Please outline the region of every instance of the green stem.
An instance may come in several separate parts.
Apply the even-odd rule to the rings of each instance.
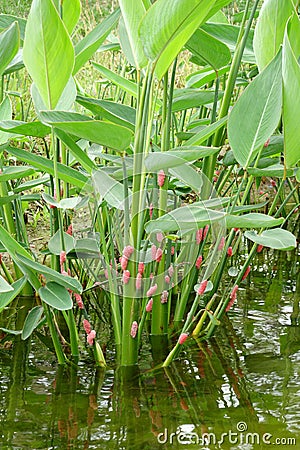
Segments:
[[[50,333],[58,361],[58,363],[62,365],[66,363],[66,359],[64,354],[62,348],[57,332],[52,315],[53,313],[48,305],[44,304],[44,310],[48,326],[49,326]]]

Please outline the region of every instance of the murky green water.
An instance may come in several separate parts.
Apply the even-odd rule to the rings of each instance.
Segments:
[[[167,371],[151,371],[151,362],[146,349],[140,374],[125,375],[113,369],[112,362],[107,371],[96,370],[88,360],[77,367],[65,369],[57,367],[53,356],[42,347],[39,341],[28,342],[16,341],[12,348],[0,348],[0,449],[144,449],[172,448],[207,449],[239,449],[300,448],[300,341],[299,314],[300,286],[299,267],[294,254],[275,255],[271,252],[266,252],[255,259],[251,276],[239,292],[238,302],[225,325],[208,344],[192,342],[178,361]]]

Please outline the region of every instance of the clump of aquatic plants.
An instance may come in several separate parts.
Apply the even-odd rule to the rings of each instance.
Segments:
[[[1,172],[0,176],[1,204],[0,242],[13,261],[15,279],[2,258],[1,294],[0,307],[2,311],[20,294],[36,294],[36,305],[30,310],[20,333],[24,339],[46,323],[60,364],[66,361],[65,347],[69,343],[71,356],[78,359],[82,332],[99,365],[105,365],[100,337],[91,325],[84,291],[95,291],[108,298],[119,363],[124,366],[136,365],[145,333],[153,342],[168,343],[168,337],[175,336],[175,343],[162,364],[169,365],[190,335],[205,340],[212,335],[225,313],[234,305],[240,286],[249,275],[253,256],[265,247],[282,250],[295,249],[296,239],[286,227],[299,202],[297,165],[299,160],[297,114],[300,78],[300,26],[297,1],[285,2],[279,12],[274,0],[264,1],[253,36],[253,22],[260,1],[248,2],[239,25],[232,25],[221,11],[228,0],[139,0],[119,0],[120,7],[75,45],[71,37],[80,15],[80,1],[33,0],[28,21],[2,15],[0,41],[1,67]],[[130,67],[130,77],[92,61],[95,72],[106,80],[111,96],[89,97],[77,79],[78,73],[118,24],[119,42],[107,47],[122,49],[125,67]],[[44,263],[31,251],[22,212],[23,200],[44,202],[48,210],[50,235]],[[5,88],[10,76],[25,66],[32,80],[30,92],[37,119],[31,122],[12,119],[11,102]],[[176,88],[181,50],[189,53],[196,70],[188,75],[185,87]],[[268,200],[258,186],[265,177],[271,182],[272,194]],[[242,263],[238,257],[240,244],[246,239],[251,243]],[[63,320],[69,332],[65,337],[59,327]],[[40,188],[38,197],[32,196],[32,188]],[[228,272],[233,281],[223,284]],[[12,156],[19,164],[10,164]]]

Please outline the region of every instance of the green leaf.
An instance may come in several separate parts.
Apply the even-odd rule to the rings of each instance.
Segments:
[[[71,76],[65,87],[57,104],[54,109],[57,110],[63,110],[67,111],[71,109],[76,98],[77,90],[75,82],[73,77]],[[38,118],[40,119],[40,111],[47,110],[47,106],[46,105],[41,97],[36,85],[33,83],[31,87],[31,95]]]
[[[133,135],[132,131],[122,126],[102,121],[94,120],[89,117],[73,112],[49,111],[41,112],[41,118],[46,122],[57,128],[62,130],[65,132],[73,135],[102,145],[111,148],[122,151],[129,147]]]
[[[0,223],[0,241],[12,258],[13,257],[14,257],[17,252],[30,260],[34,260],[31,254],[11,236],[11,235]]]
[[[215,0],[157,0],[149,9],[141,22],[140,29],[140,36],[146,56],[154,63],[157,77],[161,79],[168,69],[170,65],[187,41],[204,20],[216,2]]]
[[[33,270],[37,273],[44,275],[47,281],[54,281],[55,283],[65,287],[65,288],[69,289],[78,293],[82,293],[82,287],[78,280],[67,275],[63,275],[52,269],[37,262],[25,257],[18,254],[18,258],[21,263]]]
[[[81,5],[80,0],[53,0],[54,4],[66,27],[69,33],[70,34],[71,34],[75,27],[80,17],[81,9]]]
[[[0,275],[0,293],[2,293],[9,292],[14,290],[12,286]]]
[[[219,151],[219,148],[209,147],[193,147],[183,146],[164,152],[155,152],[148,154],[145,160],[145,166],[147,170],[152,171],[156,171],[162,169],[166,169],[171,168],[185,164],[187,162],[192,162],[204,157],[213,155]]]
[[[130,81],[118,74],[97,63],[93,61],[92,60],[92,64],[95,68],[95,69],[99,71],[103,77],[107,78],[109,81],[118,86],[123,90],[128,93],[135,98],[137,98],[138,92],[137,86],[135,82]]]
[[[147,59],[144,53],[141,40],[139,38],[138,31],[139,25],[144,16],[146,12],[146,8],[142,0],[119,0],[119,3],[126,30],[126,32],[130,47],[130,54],[132,55],[134,62],[134,66],[138,69],[143,68],[147,63]],[[121,46],[122,44],[122,38],[121,40]]]
[[[283,135],[273,135],[270,139],[269,145],[263,148],[261,155],[261,159],[259,160],[258,167],[260,167],[260,162],[262,158],[266,158],[270,156],[279,155],[284,149],[283,139]],[[229,166],[235,164],[237,164],[237,160],[236,160],[232,151],[233,150],[228,150],[230,151],[227,151],[223,159],[223,163],[225,166]]]
[[[284,145],[285,163],[288,168],[295,166],[300,159],[300,150],[299,146],[300,134],[300,130],[298,121],[298,117],[300,113],[300,66],[299,62],[300,52],[300,22],[296,13],[288,22],[284,38],[283,51],[283,117],[284,139]]]
[[[240,32],[240,28],[241,27],[227,24],[215,23],[206,23],[200,27],[203,29],[203,30],[228,46],[232,54],[235,52],[239,34]],[[243,53],[242,60],[244,62],[252,63],[256,63],[255,57],[253,49],[253,30],[250,30],[247,40],[245,48]]]
[[[264,0],[255,29],[253,43],[256,60],[260,71],[262,71],[271,61],[274,58],[282,44],[287,21],[292,14],[295,7],[294,6],[292,0]]]
[[[11,120],[12,116],[12,109],[10,100],[8,96],[5,96],[1,104],[0,105],[0,121],[2,121]],[[9,133],[4,132],[0,132],[0,145],[6,143],[11,136]]]
[[[213,103],[215,95],[214,91],[205,90],[189,89],[185,88],[183,89],[178,89],[174,91],[173,101],[172,106],[172,112],[175,112],[191,108],[198,107],[202,105]],[[223,95],[219,92],[219,98]]]
[[[231,53],[228,47],[223,43],[217,39],[207,33],[203,29],[198,29],[192,36],[186,44],[186,48],[197,58],[199,65],[210,65],[215,70],[220,69],[228,64],[231,58]]]
[[[92,98],[77,96],[76,101],[81,105],[90,110],[93,114],[102,118],[110,120],[112,122],[130,129],[133,131],[135,130],[136,109],[126,105],[107,100],[100,100]]]
[[[22,49],[19,49],[17,53],[10,63],[7,66],[3,74],[3,75],[7,75],[15,72],[23,68],[24,68],[23,58],[22,57],[23,53]]]
[[[22,178],[35,174],[35,171],[33,167],[19,166],[5,166],[0,174],[0,182],[3,182],[15,179],[19,179]]]
[[[201,173],[197,171],[195,167],[191,165],[185,164],[178,167],[174,167],[169,170],[171,175],[180,180],[188,187],[192,188],[196,193],[200,193],[203,185],[203,178]]]
[[[197,133],[192,137],[186,141],[186,146],[189,146],[200,145],[204,142],[219,129],[226,125],[227,121],[227,116],[223,118],[212,124],[207,126],[202,130]]]
[[[64,238],[64,245],[62,245],[60,229],[50,238],[48,245],[49,250],[52,254],[59,255],[63,250],[63,248],[66,252],[67,255],[71,250],[75,249],[75,242],[73,237],[68,234],[64,232],[63,234]]]
[[[29,311],[24,323],[22,331],[21,338],[22,340],[26,340],[32,333],[35,330],[39,323],[43,313],[43,307],[39,306],[36,306]]]
[[[14,120],[6,120],[4,121],[0,121],[0,130],[8,133],[12,133],[43,138],[50,133],[50,127],[47,126],[37,121],[35,122],[25,122]]]
[[[229,215],[226,216],[226,223],[228,228],[271,228],[282,224],[285,219],[279,218],[274,218],[270,216],[264,214],[258,213],[249,213],[241,216]]]
[[[12,15],[6,14],[0,14],[0,32],[4,31],[16,22],[17,22],[19,26],[20,38],[23,42],[24,39],[26,23],[26,19]]]
[[[27,282],[27,278],[26,277],[22,277],[11,285],[13,289],[13,291],[5,292],[7,293],[1,293],[0,300],[0,312],[2,312],[4,308],[12,302],[20,293]]]
[[[55,309],[63,311],[72,309],[73,305],[72,299],[68,291],[64,287],[60,285],[55,282],[48,282],[45,287],[40,288],[38,292],[41,299],[43,301]]]
[[[47,193],[43,193],[42,196],[43,200],[50,205],[52,205],[60,209],[64,210],[64,212],[68,209],[72,210],[79,206],[82,201],[82,197],[75,197],[65,198],[59,201],[58,201],[53,197]]]
[[[97,193],[112,207],[122,210],[124,210],[125,206],[124,186],[106,173],[104,170],[98,169],[93,172],[92,178],[94,190]],[[128,201],[130,202],[132,194],[130,190],[128,190]]]
[[[52,1],[53,0],[33,0],[27,23],[23,51],[23,57],[25,65],[35,84],[44,102],[48,109],[54,109],[58,102],[72,73],[74,62],[74,49],[67,31]]]
[[[269,177],[275,177],[282,178],[285,176],[290,177],[294,175],[294,171],[292,169],[284,170],[284,166],[283,165],[278,163],[262,169],[258,168],[250,167],[248,169],[248,173],[256,177],[260,177],[264,176]]]
[[[251,213],[240,216],[231,215],[221,211],[217,211],[207,208],[191,205],[178,208],[171,212],[166,214],[158,219],[146,223],[145,228],[146,232],[150,233],[156,230],[164,231],[193,230],[203,227],[208,224],[211,224],[217,221],[226,221],[227,228],[270,228],[276,226],[281,225],[284,219],[280,218],[278,219],[259,213]]]
[[[216,79],[217,75],[215,71],[206,66],[202,69],[198,71],[188,75],[186,78],[187,82],[186,83],[186,87],[189,88],[193,87],[194,88],[199,88],[205,85],[210,83]],[[220,77],[230,71],[230,66],[226,66],[219,70],[218,69],[218,73],[219,77]],[[198,64],[201,62],[197,58],[192,56],[190,59],[190,61],[196,64]]]
[[[147,222],[145,226],[145,229],[148,234],[154,231],[158,230],[167,232],[171,231],[186,230],[195,230],[217,221],[224,220],[225,216],[224,212],[214,210],[197,206],[189,205],[191,206],[185,206],[178,208],[171,212],[166,214],[155,220]]]
[[[14,56],[18,53],[20,37],[18,22],[13,22],[9,27],[9,28],[1,32],[0,37],[0,77],[1,77],[9,63],[13,60]]]
[[[19,160],[30,164],[40,171],[45,172],[53,176],[55,176],[53,161],[49,160],[46,158],[29,152],[18,148],[8,147],[6,150],[11,154],[15,156]],[[88,180],[88,178],[82,173],[70,167],[64,165],[58,162],[58,174],[59,178],[64,180],[69,183],[80,188],[80,189],[84,187]]]
[[[297,244],[295,236],[290,232],[281,228],[275,228],[275,229],[263,231],[260,235],[253,231],[247,231],[244,233],[245,237],[254,242],[260,245],[274,249],[281,250],[293,250]]]
[[[249,166],[259,151],[278,125],[281,114],[282,100],[282,90],[281,86],[282,82],[281,73],[281,51],[276,57],[254,80],[246,89],[234,106],[229,116],[228,125],[228,133],[229,141],[236,159],[244,168]],[[252,99],[256,99],[255,103]]]
[[[55,133],[58,138],[63,142],[64,142],[67,147],[70,151],[73,156],[82,166],[89,174],[93,171],[92,170],[96,168],[95,164],[81,147],[66,133],[61,130],[59,130],[55,128]]]
[[[109,34],[116,25],[118,21],[120,15],[120,11],[121,10],[117,9],[102,22],[99,24],[89,33],[81,40],[77,44],[75,47],[75,63],[73,71],[73,75],[75,75],[93,55],[104,41]]]

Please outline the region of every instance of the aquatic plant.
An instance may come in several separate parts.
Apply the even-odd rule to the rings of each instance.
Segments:
[[[248,2],[239,26],[231,25],[220,10],[229,0],[156,0],[119,0],[120,7],[75,45],[71,35],[80,15],[80,1],[34,0],[26,23],[10,16],[1,16],[8,28],[0,34],[0,48],[6,56],[1,68],[3,101],[0,106],[2,140],[0,177],[2,221],[0,225],[0,241],[13,260],[16,278],[14,282],[5,261],[1,262],[6,279],[1,277],[1,311],[25,288],[37,292],[37,305],[29,312],[22,331],[26,337],[47,322],[59,363],[67,361],[64,347],[68,340],[73,358],[79,357],[79,336],[76,318],[79,309],[80,325],[99,365],[106,365],[97,334],[90,323],[84,292],[100,290],[108,298],[119,363],[123,366],[137,365],[144,332],[152,337],[176,335],[175,343],[162,365],[167,366],[176,356],[189,336],[208,339],[234,302],[240,285],[249,275],[253,256],[264,247],[282,250],[296,248],[296,238],[285,227],[298,204],[299,159],[297,115],[299,88],[299,21],[296,2],[286,2],[279,12],[273,0],[264,1],[255,30],[253,51],[253,21],[260,1]],[[97,98],[87,95],[77,79],[79,72],[119,22],[119,44],[124,56],[125,69],[121,74],[92,61],[93,69],[105,79],[113,96]],[[42,264],[31,250],[22,212],[23,193],[38,185],[43,192],[38,198],[48,210],[51,235],[46,252],[47,264]],[[4,83],[10,72],[21,69],[24,64],[33,82],[30,91],[37,121],[13,120],[9,96],[5,94]],[[185,87],[177,87],[182,49],[200,69],[188,75]],[[263,177],[272,177],[272,197],[269,202],[256,188]],[[242,265],[236,257],[244,238],[252,243]],[[220,286],[229,269],[234,282]],[[59,328],[62,319],[69,332],[65,337]],[[11,165],[10,156],[25,164]],[[285,27],[276,17],[285,13]],[[13,63],[21,42],[23,51]],[[130,67],[130,77],[125,77],[126,67]],[[37,152],[37,141],[43,153]]]

